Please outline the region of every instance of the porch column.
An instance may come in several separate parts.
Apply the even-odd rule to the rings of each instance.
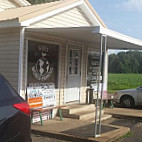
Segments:
[[[104,68],[106,68],[106,55],[107,57],[106,53],[107,37],[106,35],[101,35],[100,51],[100,56],[99,71],[98,82],[97,89],[97,93],[96,108],[95,123],[95,128],[94,137],[96,137],[100,136],[101,132],[101,119],[102,105],[102,101],[104,94],[104,90],[107,84],[105,85],[104,86],[105,82],[105,78],[106,80],[105,76],[106,72],[105,70],[108,70]],[[99,110],[99,128],[97,130],[97,123],[98,113],[98,109]],[[100,103],[100,109],[99,109],[98,108],[99,94],[100,92],[101,94]],[[100,77],[102,74],[102,79],[101,92],[100,91]]]
[[[103,68],[104,72],[103,71],[104,85],[104,90],[103,90],[105,94],[104,95],[105,98],[107,98],[107,89],[108,75],[108,48],[104,53],[104,64]]]
[[[20,30],[20,41],[19,56],[19,69],[18,84],[18,92],[22,98],[23,97],[25,100],[25,95],[24,97],[22,89],[23,83],[23,53],[24,43],[24,39],[25,27],[22,27]]]

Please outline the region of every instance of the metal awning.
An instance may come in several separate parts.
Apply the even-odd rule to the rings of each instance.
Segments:
[[[86,43],[88,44],[92,44],[93,45],[97,43],[99,44],[100,43],[101,35],[106,35],[107,37],[107,49],[111,49],[130,50],[141,50],[142,48],[142,40],[139,40],[119,33],[106,28],[98,27],[71,27],[67,28],[26,28],[26,31],[31,32],[38,33],[50,36],[53,36],[66,39],[69,40],[73,40]]]

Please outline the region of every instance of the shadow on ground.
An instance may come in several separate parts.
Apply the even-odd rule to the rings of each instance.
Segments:
[[[72,129],[65,131],[64,131],[60,133],[65,133],[66,134],[80,136],[89,137],[93,137],[94,135],[94,129],[95,125],[94,124],[91,124],[84,126],[73,129]],[[113,127],[107,126],[102,125],[101,129],[102,131],[100,132],[105,133],[116,129],[118,129]]]

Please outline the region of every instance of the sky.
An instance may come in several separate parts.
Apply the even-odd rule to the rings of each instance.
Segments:
[[[140,39],[142,40],[142,0],[89,0],[92,5],[96,11],[99,15],[101,19],[102,19],[109,29],[122,33],[135,38]]]

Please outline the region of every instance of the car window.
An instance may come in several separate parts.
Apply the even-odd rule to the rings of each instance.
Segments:
[[[18,95],[16,92],[15,90],[14,92],[14,90],[7,81],[1,74],[0,77],[0,102],[4,101],[8,100],[7,101],[12,99],[19,96]]]

